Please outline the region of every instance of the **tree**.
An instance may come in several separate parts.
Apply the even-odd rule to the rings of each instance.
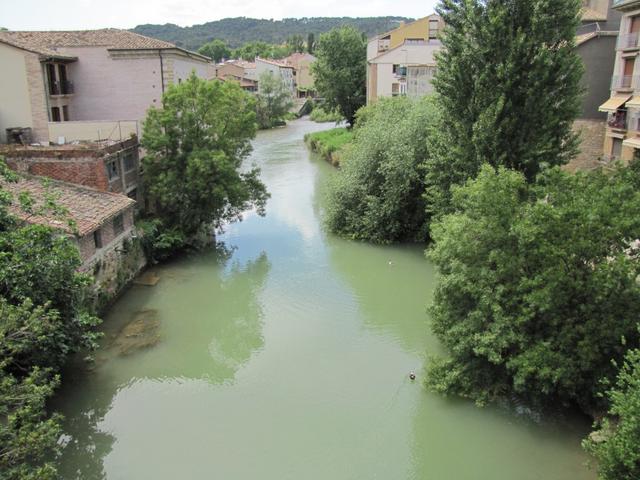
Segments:
[[[640,350],[634,348],[628,352],[617,376],[616,385],[606,393],[611,405],[609,412],[610,418],[605,418],[600,426],[600,430],[591,435],[589,439],[583,442],[584,447],[598,459],[599,479],[604,480],[634,480],[640,478]]]
[[[262,216],[268,195],[264,186],[259,179],[259,169],[255,168],[240,173],[240,166],[251,150],[250,140],[256,133],[255,101],[234,82],[205,81],[192,74],[186,81],[169,87],[162,99],[162,109],[150,109],[145,120],[142,143],[147,153],[143,160],[146,187],[149,196],[155,204],[159,220],[157,240],[167,254],[191,244],[195,237],[229,222],[240,220],[244,211],[254,206]]]
[[[294,34],[287,39],[287,44],[292,53],[297,52],[301,53],[305,51],[304,39],[301,34]]]
[[[340,171],[332,177],[329,185],[325,221],[330,230],[341,235],[356,239],[382,243],[404,240],[426,240],[426,213],[422,193],[424,189],[424,177],[421,167],[427,154],[424,138],[432,122],[433,100],[428,98],[417,101],[402,97],[381,100],[373,105],[362,108],[357,115],[354,141],[344,153]]]
[[[580,0],[443,0],[438,10],[446,22],[434,85],[438,100],[439,118],[434,127],[435,135],[430,137],[431,165],[427,172],[427,193],[431,210],[437,214],[450,211],[451,187],[475,176],[483,163],[517,169],[531,182],[544,164],[563,165],[576,153],[577,139],[571,126],[579,111],[583,68],[575,47],[575,36],[581,4]]]
[[[366,42],[360,32],[352,27],[345,26],[321,35],[316,48],[317,61],[312,64],[311,69],[314,79],[314,83],[320,97],[324,97],[325,101],[330,109],[337,108],[351,126],[354,122],[356,111],[366,103]]]
[[[514,395],[532,403],[543,404],[553,401],[578,404],[587,411],[601,407],[597,394],[599,380],[616,376],[611,360],[620,361],[628,347],[620,340],[625,337],[629,346],[638,345],[637,323],[640,313],[639,252],[630,242],[640,237],[640,180],[635,168],[621,168],[609,175],[599,171],[574,175],[553,168],[540,179],[538,184],[528,185],[523,174],[501,167],[497,171],[485,164],[476,180],[454,189],[453,202],[455,212],[432,224],[431,236],[435,242],[428,255],[438,267],[441,278],[430,309],[433,330],[450,352],[449,358],[432,361],[428,366],[428,385],[436,391],[470,397],[483,402]]]
[[[283,123],[286,115],[293,105],[292,94],[280,78],[269,71],[264,71],[259,78],[259,90],[256,96],[256,104],[257,118],[260,128],[270,128],[278,124]]]
[[[38,225],[24,225],[11,214],[8,207],[12,204],[30,214],[41,215],[52,209],[53,213],[61,211],[47,200],[44,205],[35,205],[32,199],[25,195],[15,198],[0,184],[0,419],[0,468],[2,479],[56,479],[54,460],[61,448],[58,443],[61,431],[59,415],[48,413],[46,403],[59,383],[58,371],[71,353],[95,348],[98,335],[94,329],[99,320],[91,314],[87,299],[88,277],[77,272],[81,263],[77,248],[68,237],[51,228]],[[0,158],[0,174],[6,182],[15,181],[18,177],[7,169],[4,159]]]
[[[315,46],[315,39],[314,34],[315,33],[311,32],[308,34],[307,41],[307,51],[309,54],[313,54]]]
[[[231,51],[223,40],[215,39],[214,40],[205,44],[198,49],[198,53],[207,56],[212,59],[217,63],[221,62],[224,59],[229,59],[231,56]]]

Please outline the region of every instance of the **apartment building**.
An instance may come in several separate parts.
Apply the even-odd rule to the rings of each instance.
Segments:
[[[236,61],[227,61],[216,66],[216,78],[223,81],[234,81],[240,84],[243,89],[250,92],[254,92],[257,91],[257,81],[248,77],[247,77],[245,69],[243,65]]]
[[[311,73],[311,65],[316,61],[316,57],[308,53],[300,53],[296,52],[282,60],[282,62],[293,67],[294,80],[296,91],[296,96],[299,98],[304,98],[310,96],[314,96],[315,90],[313,77]]]
[[[640,157],[640,68],[638,58],[640,51],[640,0],[614,0],[612,7],[623,14],[620,23],[618,40],[615,52],[615,61],[610,86],[611,91],[609,99],[600,106],[600,110],[608,114],[603,152],[605,159],[628,161],[636,157]]]
[[[441,44],[439,38],[440,33],[444,27],[444,22],[440,16],[433,14],[410,23],[401,25],[392,31],[377,36],[369,40],[367,46],[367,104],[381,97],[403,95],[414,97],[422,96],[433,91],[431,82],[436,70],[435,53],[441,49]]]
[[[151,106],[160,105],[162,94],[169,84],[181,82],[194,71],[202,78],[212,78],[216,69],[207,57],[177,47],[172,44],[119,29],[103,29],[82,31],[14,31],[0,32],[0,66],[4,74],[3,87],[0,91],[0,143],[11,141],[14,133],[27,143],[36,142],[65,141],[67,136],[77,137],[78,122],[97,122],[84,133],[92,137],[83,140],[99,140],[108,134],[112,138],[124,138],[140,129],[140,124]],[[122,120],[128,121],[123,134]],[[53,127],[57,127],[54,135],[49,131]],[[66,124],[62,128],[54,124]]]
[[[260,88],[260,76],[266,72],[269,72],[277,77],[281,79],[286,88],[291,92],[292,98],[295,94],[296,88],[294,77],[294,69],[292,66],[280,61],[273,60],[256,57],[255,61],[258,84],[258,91]]]

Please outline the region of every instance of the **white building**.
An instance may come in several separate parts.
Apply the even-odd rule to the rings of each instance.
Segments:
[[[294,79],[294,70],[292,66],[284,63],[273,60],[269,60],[256,57],[255,61],[257,78],[259,82],[260,77],[265,72],[270,72],[274,75],[278,76],[287,88],[287,89],[291,91],[291,95],[294,97],[296,85]],[[258,90],[260,87],[259,83],[258,84]]]

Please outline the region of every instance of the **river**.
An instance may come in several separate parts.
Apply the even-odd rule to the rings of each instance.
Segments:
[[[160,279],[156,286],[134,286],[112,307],[102,326],[105,334],[93,368],[74,367],[65,372],[63,387],[54,404],[66,416],[61,475],[67,479],[255,479],[268,480],[299,479],[566,480],[594,480],[579,442],[591,426],[585,418],[567,416],[542,418],[523,409],[479,408],[467,401],[441,398],[424,390],[422,368],[426,354],[441,352],[438,343],[430,333],[425,309],[435,285],[435,269],[424,258],[422,246],[378,247],[337,239],[321,230],[321,192],[334,167],[310,155],[303,143],[303,133],[331,127],[304,120],[292,121],[288,127],[258,133],[250,161],[262,167],[262,177],[272,195],[264,219],[249,211],[242,222],[229,226],[219,238],[225,247],[185,257],[152,269]],[[418,374],[415,383],[407,378],[412,369]]]

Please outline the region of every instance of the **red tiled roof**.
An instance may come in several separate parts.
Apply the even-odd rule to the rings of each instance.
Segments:
[[[75,221],[78,235],[82,237],[97,229],[108,219],[134,205],[135,201],[124,195],[100,191],[64,182],[40,178],[28,176],[22,177],[16,182],[8,182],[0,179],[0,188],[9,191],[14,195],[14,200],[21,192],[27,192],[34,201],[36,209],[43,204],[48,195],[52,195],[55,203],[68,211],[69,218]],[[26,213],[20,207],[16,199],[9,210],[19,218],[29,223],[46,225],[72,233],[64,218],[60,219],[52,215],[43,216]]]
[[[256,61],[261,61],[265,63],[271,64],[282,68],[293,68],[292,66],[285,63],[284,62],[270,59],[265,59],[257,57],[256,56]]]
[[[148,37],[125,30],[109,28],[109,29],[74,31],[6,31],[0,32],[0,41],[17,47],[47,56],[59,56],[58,48],[73,47],[102,46],[112,49],[136,50],[141,49],[180,49],[175,45],[168,42]]]

